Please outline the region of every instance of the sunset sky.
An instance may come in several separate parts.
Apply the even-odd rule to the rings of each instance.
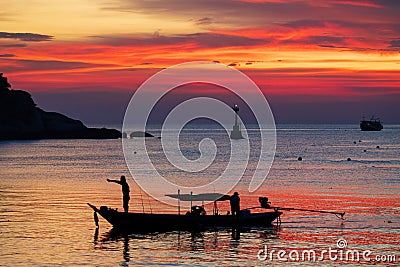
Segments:
[[[82,0],[60,1],[46,0],[0,1],[0,72],[7,76],[14,89],[28,90],[41,107],[50,110],[60,111],[89,123],[116,123],[122,120],[122,115],[130,96],[142,82],[161,69],[176,64],[195,60],[217,61],[242,71],[255,81],[270,102],[278,122],[357,123],[361,116],[376,115],[388,123],[400,123],[400,1],[392,0],[373,1],[343,0],[312,1],[308,0],[253,0],[219,1],[157,0],[148,1],[120,0]]]

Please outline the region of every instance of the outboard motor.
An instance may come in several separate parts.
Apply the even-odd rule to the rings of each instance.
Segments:
[[[261,207],[264,208],[270,208],[270,206],[271,202],[268,201],[268,197],[259,197],[259,202]]]

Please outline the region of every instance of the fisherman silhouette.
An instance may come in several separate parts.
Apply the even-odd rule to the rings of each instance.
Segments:
[[[129,205],[128,205],[130,198],[129,193],[130,191],[128,183],[127,184],[125,176],[121,176],[120,180],[115,180],[107,179],[107,182],[113,182],[121,185],[122,186],[123,202],[123,207],[125,212],[128,212]]]
[[[233,216],[238,216],[240,212],[240,198],[238,192],[235,192],[230,198],[230,200],[231,212]]]

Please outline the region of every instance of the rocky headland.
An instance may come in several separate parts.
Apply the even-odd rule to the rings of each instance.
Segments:
[[[12,90],[7,78],[0,72],[0,140],[19,140],[42,139],[116,139],[122,137],[122,133],[116,129],[98,128],[90,128],[85,126],[81,121],[70,118],[62,114],[55,112],[47,112],[37,107],[29,93],[21,90]]]

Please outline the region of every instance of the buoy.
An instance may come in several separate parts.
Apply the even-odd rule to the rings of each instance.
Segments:
[[[366,152],[366,150],[363,151]]]
[[[362,141],[363,140],[359,140],[360,144]]]
[[[351,161],[351,158],[347,158],[347,161]]]
[[[302,157],[298,157],[298,161],[302,161]]]
[[[378,149],[381,147],[379,145],[375,147]]]
[[[134,154],[137,154],[136,150],[135,152],[134,150]]]
[[[356,144],[358,142],[355,141],[352,143]]]

